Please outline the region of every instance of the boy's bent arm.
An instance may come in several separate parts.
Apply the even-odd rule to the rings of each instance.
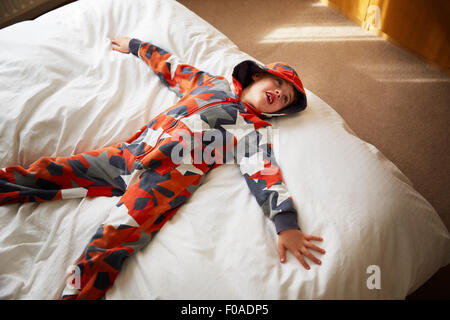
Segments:
[[[274,221],[277,234],[284,230],[291,229],[300,229],[297,220],[297,211],[295,207],[291,196],[285,184],[279,167],[273,154],[271,143],[269,142],[271,131],[262,129],[257,132],[252,132],[237,142],[235,156],[241,172],[244,177],[251,192],[255,197],[258,203],[267,217]],[[267,143],[261,144],[259,143],[265,140]]]
[[[250,137],[252,133],[237,143],[236,159],[240,169],[252,193],[264,212],[264,214],[274,221],[277,234],[278,234],[278,252],[282,263],[286,262],[286,250],[290,251],[305,268],[309,270],[310,268],[303,255],[309,258],[315,263],[320,265],[321,261],[312,254],[309,249],[311,249],[323,254],[325,251],[309,241],[322,241],[322,238],[312,235],[305,234],[300,230],[297,220],[297,212],[292,199],[285,184],[279,167],[272,152],[272,147],[270,143],[259,145],[259,141],[269,141],[266,137],[256,141]],[[258,145],[256,153],[244,152],[252,149],[248,145],[251,140]],[[265,131],[263,130],[258,133],[264,135]],[[239,154],[239,150],[245,151]]]

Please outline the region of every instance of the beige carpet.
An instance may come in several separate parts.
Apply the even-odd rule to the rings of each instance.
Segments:
[[[285,61],[294,66],[301,76],[305,86],[329,104],[341,115],[360,138],[374,145],[388,158],[413,182],[414,186],[436,209],[446,226],[450,230],[450,134],[448,126],[450,122],[450,78],[404,50],[362,29],[349,19],[314,0],[281,0],[277,1],[263,0],[178,0],[184,5],[210,23],[227,36],[243,51],[264,62]],[[450,266],[439,272],[409,298],[449,298]]]

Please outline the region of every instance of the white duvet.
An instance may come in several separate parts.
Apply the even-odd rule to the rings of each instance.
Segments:
[[[332,108],[308,90],[309,107],[301,114],[271,121],[278,132],[277,157],[287,184],[298,208],[300,225],[304,232],[322,236],[324,241],[317,244],[327,251],[325,255],[316,254],[322,261],[321,267],[310,262],[311,270],[305,270],[289,252],[286,264],[279,264],[274,224],[265,217],[236,166],[225,165],[212,171],[198,190],[146,248],[127,260],[107,299],[402,299],[425,282],[441,267],[450,263],[450,236],[435,210],[413,187],[409,180],[373,146],[356,137],[343,120]],[[125,140],[156,114],[175,103],[177,97],[163,86],[147,66],[132,55],[120,54],[110,50],[110,38],[125,35],[152,42],[178,56],[187,63],[214,74],[230,75],[232,66],[249,57],[212,26],[175,1],[159,0],[81,0],[48,13],[33,21],[22,22],[0,30],[0,168],[17,164],[26,166],[43,156],[67,156]],[[65,285],[66,270],[78,257],[97,228],[107,217],[118,198],[99,197],[0,207],[0,299],[58,299]]]

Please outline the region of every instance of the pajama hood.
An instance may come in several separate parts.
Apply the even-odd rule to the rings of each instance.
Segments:
[[[283,62],[277,62],[266,65],[261,65],[254,61],[250,60],[246,60],[241,62],[234,67],[233,74],[233,83],[239,95],[252,81],[252,75],[256,73],[269,73],[285,80],[292,84],[297,94],[297,98],[295,102],[275,113],[265,113],[262,115],[269,117],[286,115],[300,112],[306,108],[307,104],[307,100],[304,88],[301,79],[295,70],[287,64]]]

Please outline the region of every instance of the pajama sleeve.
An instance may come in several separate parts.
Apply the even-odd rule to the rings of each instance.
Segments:
[[[265,215],[274,221],[277,234],[286,229],[300,229],[297,220],[297,211],[295,207],[291,196],[284,182],[280,168],[277,163],[272,150],[272,145],[268,140],[271,135],[267,133],[267,130],[260,130],[252,132],[237,142],[236,160],[251,192],[255,197],[258,203],[261,207]]]
[[[189,65],[180,63],[177,57],[155,45],[147,42],[143,42],[137,39],[132,39],[129,44],[129,51],[133,54],[141,59],[152,68],[156,75],[160,78],[161,82],[167,86],[172,91],[176,93],[179,98],[181,98],[194,87],[203,81],[203,77],[207,74]]]

